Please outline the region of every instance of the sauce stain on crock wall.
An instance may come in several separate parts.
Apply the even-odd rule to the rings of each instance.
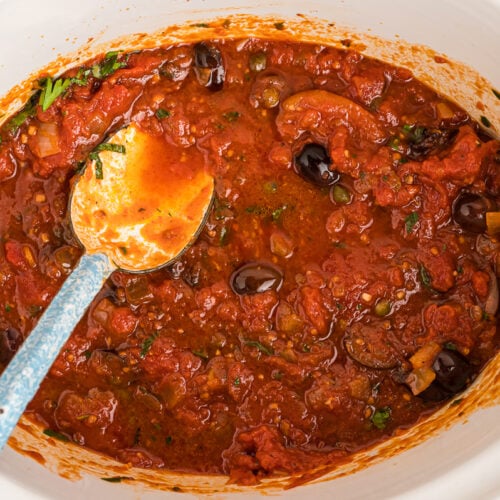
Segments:
[[[412,70],[415,76],[459,104],[477,121],[485,115],[491,123],[488,133],[498,135],[500,130],[500,100],[494,95],[491,84],[474,70],[424,46],[408,44],[399,39],[387,41],[324,21],[298,14],[296,19],[269,17],[264,18],[240,14],[206,21],[200,28],[200,21],[170,27],[151,35],[142,33],[128,36],[100,46],[92,39],[75,53],[63,56],[34,74],[25,82],[15,87],[0,100],[0,108],[5,114],[0,113],[0,122],[22,106],[31,93],[33,84],[40,75],[49,74],[56,75],[73,66],[81,64],[99,54],[118,49],[128,50],[155,47],[161,44],[198,41],[212,38],[259,37],[283,40],[296,40],[356,50],[363,53]],[[196,494],[227,494],[244,491],[256,491],[269,494],[310,482],[328,481],[348,475],[385,460],[413,447],[448,428],[465,422],[470,415],[479,409],[500,404],[500,353],[485,368],[473,385],[463,394],[407,431],[401,430],[388,440],[352,456],[343,463],[322,467],[299,476],[272,478],[251,489],[227,483],[226,476],[203,476],[133,468],[70,443],[61,443],[43,434],[41,425],[25,415],[8,443],[13,449],[34,459],[51,470],[70,480],[80,480],[84,474],[100,477],[118,477],[125,483],[158,490],[190,492]],[[276,22],[284,22],[284,30],[276,30]]]

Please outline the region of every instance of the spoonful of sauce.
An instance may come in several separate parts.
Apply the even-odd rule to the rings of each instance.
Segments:
[[[93,299],[111,273],[117,269],[133,272],[144,272],[168,265],[193,243],[201,231],[208,215],[214,192],[214,179],[202,169],[192,169],[190,165],[165,161],[165,142],[160,138],[146,134],[134,123],[118,132],[89,156],[87,167],[81,176],[74,183],[70,201],[70,214],[73,230],[86,251],[77,266],[69,276],[37,324],[0,377],[0,450],[4,446],[27,405],[34,395],[58,354]]]

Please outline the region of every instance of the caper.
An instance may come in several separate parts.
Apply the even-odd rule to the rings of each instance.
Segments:
[[[264,108],[270,109],[275,107],[279,104],[280,98],[280,93],[278,89],[274,86],[270,86],[265,88],[262,93],[262,97],[261,102]]]
[[[265,53],[263,52],[260,52],[253,54],[250,56],[249,63],[249,67],[252,71],[259,72],[265,70],[267,66],[267,57]]]
[[[374,309],[374,311],[377,316],[382,317],[386,316],[387,315],[391,312],[391,303],[386,299],[381,299],[375,304]]]
[[[331,199],[335,202],[341,204],[348,204],[351,200],[351,195],[349,191],[344,187],[338,184],[337,184],[333,186],[331,193]]]

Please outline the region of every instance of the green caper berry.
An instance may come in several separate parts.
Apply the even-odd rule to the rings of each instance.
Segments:
[[[280,97],[280,93],[278,89],[272,86],[264,89],[262,95],[262,103],[263,107],[268,109],[276,107],[279,103]]]
[[[381,317],[385,316],[389,314],[391,310],[391,304],[388,300],[384,299],[380,299],[375,305],[374,310],[376,315],[380,317]]]
[[[267,58],[266,54],[262,52],[257,52],[259,53],[252,54],[250,57],[249,62],[249,66],[252,71],[259,72],[265,70],[267,65]]]
[[[346,204],[350,202],[351,198],[349,191],[345,188],[339,185],[334,185],[333,190],[332,197],[335,202],[342,204]]]

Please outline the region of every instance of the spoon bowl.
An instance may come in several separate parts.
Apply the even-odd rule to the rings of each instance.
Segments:
[[[58,354],[106,279],[118,268],[130,272],[144,272],[164,267],[180,256],[197,238],[207,220],[214,194],[214,180],[205,170],[193,170],[189,164],[166,161],[163,141],[144,132],[133,123],[117,133],[91,153],[85,170],[74,182],[70,200],[70,214],[73,230],[86,251],[32,331],[0,377],[0,450],[4,446],[26,407],[33,397]]]

